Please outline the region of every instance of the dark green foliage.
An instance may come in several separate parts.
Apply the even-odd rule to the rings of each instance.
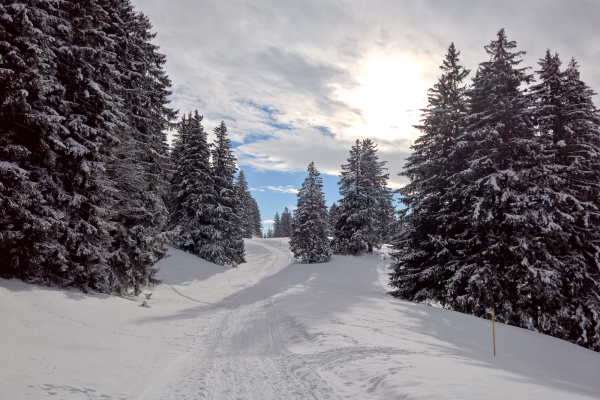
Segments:
[[[451,176],[465,166],[459,156],[455,156],[457,138],[464,127],[464,118],[467,112],[466,86],[462,82],[470,72],[459,64],[459,53],[452,43],[441,66],[442,74],[438,81],[428,92],[429,106],[422,110],[422,124],[415,127],[423,133],[412,146],[413,152],[407,159],[404,172],[399,175],[409,177],[410,183],[398,191],[406,208],[400,212],[400,227],[394,240],[394,272],[391,276],[392,286],[398,288],[392,293],[400,297],[423,301],[431,300],[444,301],[447,276],[443,278],[450,255],[446,250],[448,237],[463,229],[456,217],[461,208],[453,204],[448,192],[452,184]]]
[[[339,254],[360,254],[364,252],[371,252],[382,245],[384,234],[388,227],[393,210],[391,193],[387,187],[388,174],[384,173],[385,162],[379,162],[376,146],[370,139],[364,139],[361,143],[358,139],[351,149],[347,164],[342,166],[339,194],[343,196],[339,206],[339,215],[336,222],[332,244],[333,252]]]
[[[237,169],[229,138],[227,136],[227,129],[223,121],[214,131],[216,138],[212,146],[212,176],[215,196],[211,209],[210,223],[214,229],[209,244],[201,257],[212,262],[222,265],[236,266],[244,262],[244,245],[242,233],[241,214],[243,207],[241,200],[237,195],[234,184],[234,177]]]
[[[216,194],[214,186],[210,161],[210,150],[207,140],[207,134],[201,124],[202,117],[196,112],[186,117],[184,116],[178,127],[178,134],[177,149],[174,153],[178,156],[173,161],[175,169],[170,190],[174,205],[169,222],[171,229],[178,229],[178,234],[172,241],[183,250],[202,257],[208,252],[215,232],[211,224],[211,220]]]
[[[308,168],[309,173],[297,195],[298,199],[293,222],[293,230],[290,241],[290,248],[297,260],[306,263],[314,263],[325,262],[329,260],[331,256],[331,250],[327,236],[328,226],[328,213],[322,188],[323,184],[318,171],[311,162]]]
[[[254,236],[262,236],[262,223],[257,202],[252,196],[248,187],[244,172],[240,170],[236,183],[236,195],[240,200],[241,205],[240,214],[240,219],[243,238],[251,238]]]
[[[407,209],[402,212],[394,242],[392,283],[393,295],[409,300],[439,304],[447,308],[488,318],[491,308],[495,309],[498,320],[565,339],[599,351],[600,327],[599,218],[600,170],[600,117],[592,101],[593,92],[580,80],[575,61],[563,72],[558,56],[548,52],[540,62],[540,82],[530,87],[528,94],[523,87],[534,80],[519,64],[523,52],[515,51],[516,43],[507,40],[504,31],[500,29],[497,39],[486,47],[490,60],[480,64],[470,90],[466,93],[459,81],[467,74],[457,63],[457,53],[451,45],[442,69],[444,73],[430,93],[430,103],[424,114],[421,137],[415,144],[405,172],[412,182],[400,191]]]
[[[165,161],[164,122],[172,112],[164,107],[169,81],[161,70],[164,59],[149,42],[152,37],[147,19],[134,11],[128,1],[41,1],[1,2],[2,19],[0,48],[2,112],[0,154],[0,201],[7,212],[0,218],[0,262],[3,276],[17,276],[27,281],[56,286],[73,286],[107,292],[120,291],[154,282],[152,265],[164,254],[160,229],[165,217],[163,202],[155,195],[165,183],[165,168],[156,164],[143,168],[145,172],[156,169],[160,179],[144,185],[145,174],[130,187],[137,198],[129,199],[127,189],[114,173],[131,154],[133,143],[147,145]],[[145,118],[154,115],[156,123],[134,123],[134,98],[144,100]],[[150,76],[137,81],[126,81],[125,74],[135,64]],[[134,42],[138,50],[127,49]],[[145,137],[135,136],[144,129]],[[143,85],[153,81],[152,89]],[[149,206],[149,212],[140,210]]]

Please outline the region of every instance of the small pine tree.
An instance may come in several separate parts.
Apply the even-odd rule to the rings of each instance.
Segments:
[[[327,262],[331,256],[331,251],[327,237],[328,223],[328,213],[322,188],[323,188],[322,178],[312,162],[308,166],[309,173],[297,195],[298,199],[293,224],[293,230],[290,241],[290,248],[297,260],[307,263]]]

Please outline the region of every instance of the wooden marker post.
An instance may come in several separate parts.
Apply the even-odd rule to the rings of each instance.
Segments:
[[[493,342],[493,348],[494,356],[496,356],[496,350],[495,333],[495,325],[494,327],[495,317],[494,308],[492,308],[492,324]]]

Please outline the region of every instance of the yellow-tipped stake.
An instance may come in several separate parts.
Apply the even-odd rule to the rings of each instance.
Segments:
[[[493,342],[493,348],[494,356],[496,356],[496,350],[495,333],[495,325],[494,327],[495,317],[494,308],[492,308],[492,324]]]

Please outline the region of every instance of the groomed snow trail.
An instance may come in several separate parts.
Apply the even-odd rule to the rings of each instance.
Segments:
[[[293,356],[284,346],[279,330],[277,315],[272,303],[272,282],[265,286],[264,279],[277,273],[292,262],[290,252],[259,240],[251,240],[246,243],[247,262],[252,265],[262,265],[261,280],[253,285],[246,285],[216,306],[214,315],[197,340],[198,345],[184,361],[184,367],[170,379],[160,396],[163,400],[178,399],[338,399],[318,374],[294,363]]]

